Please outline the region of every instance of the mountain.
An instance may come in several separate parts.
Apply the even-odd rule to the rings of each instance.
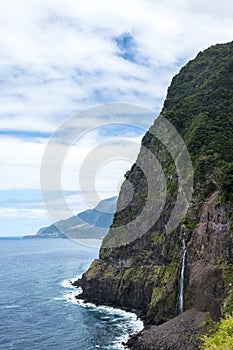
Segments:
[[[142,145],[137,161],[126,175],[126,179],[122,186],[113,223],[102,244],[99,257],[75,284],[83,288],[82,298],[95,303],[115,306],[136,311],[144,320],[146,324],[161,325],[159,329],[154,326],[134,338],[129,345],[134,349],[153,350],[160,349],[186,349],[191,350],[198,349],[198,335],[208,317],[216,321],[226,313],[233,313],[233,128],[233,42],[215,45],[200,53],[184,67],[180,71],[173,79],[168,91],[161,113],[142,140]],[[194,173],[193,195],[184,219],[180,216],[188,202],[187,188],[192,185],[190,168],[187,160],[180,165],[180,161],[185,153],[185,147],[177,148],[177,139],[172,130],[166,139],[168,127],[164,119],[173,125],[183,139],[189,153]],[[160,168],[154,166],[154,157],[158,160],[163,171],[167,187],[166,198],[158,191],[162,185]],[[128,199],[127,192],[129,181],[135,190],[130,204],[123,208]],[[154,219],[163,203],[163,209],[157,219]],[[181,220],[177,228],[171,223]],[[137,225],[130,224],[139,218]],[[180,310],[181,291],[183,302]],[[179,331],[181,324],[183,335]],[[169,231],[168,226],[174,228]],[[154,168],[154,173],[149,170]],[[177,315],[184,310],[182,315]]]
[[[32,236],[25,236],[32,238],[64,238],[81,239],[90,238],[102,239],[107,233],[109,228],[112,223],[114,214],[116,207],[117,197],[113,197],[108,199],[103,200],[93,209],[89,209],[65,220],[62,220],[51,225],[47,227],[40,228],[36,234]]]

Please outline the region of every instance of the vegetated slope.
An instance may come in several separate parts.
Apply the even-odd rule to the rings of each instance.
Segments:
[[[116,240],[114,228],[121,227],[123,232],[128,223],[135,219],[143,209],[149,194],[147,179],[136,163],[126,175],[127,180],[122,186],[118,202],[118,211],[115,215],[113,223],[100,251],[100,258],[94,261],[89,269],[77,284],[83,287],[83,297],[90,301],[133,309],[143,316],[147,323],[160,324],[176,316],[180,269],[183,255],[183,239],[186,245],[187,253],[185,274],[184,303],[185,310],[193,308],[210,313],[212,318],[216,320],[225,312],[233,311],[233,230],[232,222],[233,212],[233,53],[233,43],[215,45],[198,54],[196,58],[188,63],[173,79],[168,92],[161,115],[171,122],[181,135],[190,154],[194,170],[194,191],[192,201],[186,216],[177,228],[170,233],[166,232],[166,225],[176,202],[179,180],[174,161],[164,146],[153,135],[153,125],[143,138],[142,145],[151,151],[159,161],[167,178],[167,196],[163,211],[156,223],[144,234],[135,240],[119,247],[111,247],[104,243]],[[127,182],[130,181],[134,188],[134,195],[129,205],[120,211],[127,196]],[[147,162],[142,148],[138,158]]]

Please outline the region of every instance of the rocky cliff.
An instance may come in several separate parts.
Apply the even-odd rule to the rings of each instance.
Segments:
[[[176,167],[176,162],[165,145],[155,136],[157,124],[153,125],[142,140],[142,147],[137,162],[127,174],[119,196],[117,208],[113,223],[100,251],[99,259],[95,261],[77,284],[83,287],[83,298],[99,304],[106,304],[134,310],[143,317],[146,323],[159,325],[177,316],[177,307],[180,273],[184,250],[186,248],[186,259],[184,281],[184,310],[195,309],[201,312],[208,312],[215,321],[225,312],[233,311],[233,227],[232,223],[233,211],[233,49],[233,42],[214,46],[201,53],[184,67],[172,80],[161,114],[158,119],[165,118],[173,125],[182,137],[188,150],[194,170],[194,189],[192,199],[185,217],[170,233],[166,228],[180,192],[179,181],[180,174]],[[148,181],[156,184],[159,179],[159,174],[152,175],[143,173],[141,165],[153,168],[151,158],[145,156],[145,148],[156,157],[165,174],[167,190],[163,208],[157,220],[153,220],[151,213],[156,216],[158,192],[151,193]],[[134,221],[143,211],[148,200],[152,207],[154,201],[156,210],[143,213],[144,223],[136,226],[129,232],[128,223]],[[128,194],[128,186],[130,182],[134,190],[129,206],[123,207]],[[122,246],[116,236],[116,231],[120,227]],[[136,238],[124,241],[124,236]],[[181,154],[176,154],[177,160]]]

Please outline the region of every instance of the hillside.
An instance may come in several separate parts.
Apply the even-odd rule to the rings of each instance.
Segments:
[[[91,239],[93,238],[98,239],[102,239],[106,235],[113,220],[114,213],[116,209],[116,205],[117,197],[113,197],[101,201],[94,209],[89,209],[74,216],[65,220],[62,220],[51,225],[46,227],[40,228],[36,234],[32,236],[24,236],[27,238],[61,238],[84,239]]]
[[[184,311],[189,310],[188,316],[192,322],[187,322],[187,327],[195,324],[195,312],[190,316],[191,310],[196,309],[199,314],[208,312],[213,320],[218,320],[224,313],[233,311],[233,196],[233,43],[215,45],[198,54],[196,58],[188,63],[173,79],[168,91],[161,114],[143,138],[141,150],[137,162],[127,175],[119,196],[117,208],[122,208],[127,194],[127,184],[129,180],[134,188],[134,195],[129,205],[115,214],[113,223],[103,243],[99,259],[94,261],[89,269],[76,284],[82,286],[84,299],[100,304],[106,304],[134,310],[143,317],[145,323],[159,325],[174,319],[172,332],[179,326],[180,318],[176,318],[178,311],[177,305],[180,289],[181,268],[185,260],[184,283]],[[168,232],[166,228],[180,192],[179,181],[180,174],[177,170],[175,162],[166,148],[155,136],[157,125],[165,117],[177,130],[184,140],[192,162],[194,173],[194,189],[191,202],[186,216],[172,232]],[[138,164],[142,164],[147,169],[153,168],[153,157],[146,157],[145,149],[150,151],[158,159],[167,180],[167,191],[163,210],[156,221],[148,225],[152,218],[150,212],[146,209],[143,215],[145,221],[130,231],[128,223],[134,221],[146,207],[148,200],[151,207],[155,204],[154,216],[160,190],[155,188],[160,176],[158,172],[149,180],[154,183],[155,193],[149,191],[148,176],[143,173]],[[131,345],[133,349],[161,349],[153,343],[153,339],[140,345],[140,336]],[[198,348],[196,334],[192,327],[193,337],[188,338],[183,348],[192,350]],[[172,344],[172,349],[181,349],[180,340]],[[169,337],[168,327],[164,326],[164,338]],[[164,340],[162,349],[170,349]],[[120,241],[116,235],[118,226],[120,230]],[[182,156],[182,150],[176,156],[175,160]],[[132,239],[124,241],[124,236]],[[186,174],[187,183],[190,176]]]

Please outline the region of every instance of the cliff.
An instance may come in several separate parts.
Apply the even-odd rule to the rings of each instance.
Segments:
[[[89,269],[76,284],[82,286],[84,299],[100,304],[106,304],[134,310],[144,319],[145,323],[159,325],[177,316],[177,303],[179,291],[181,267],[185,248],[186,254],[184,281],[184,310],[195,309],[199,312],[209,312],[213,320],[218,320],[224,313],[233,311],[233,227],[232,223],[233,213],[233,50],[233,43],[213,46],[198,54],[196,58],[188,63],[173,79],[168,91],[161,114],[143,138],[141,150],[136,163],[126,175],[126,179],[121,189],[113,223],[100,251],[99,259],[95,260]],[[194,172],[194,183],[192,199],[185,217],[181,221],[172,231],[166,229],[182,189],[180,185],[180,173],[177,169],[177,160],[182,156],[183,148],[175,156],[171,156],[171,150],[158,139],[158,124],[165,117],[176,129],[183,139],[189,153]],[[156,183],[161,187],[159,167],[155,169],[154,176],[149,171],[146,175],[142,169],[153,169],[153,156],[146,156],[146,150],[156,157],[165,175],[166,183],[166,198],[160,196]],[[129,181],[133,187],[134,192],[129,205],[124,207],[128,194]],[[128,224],[137,220],[142,212],[144,220],[133,226]],[[191,174],[187,171],[183,187],[187,185]],[[158,218],[154,219],[164,201],[163,208]],[[184,202],[179,205],[183,212]],[[139,349],[135,343],[133,348]]]

